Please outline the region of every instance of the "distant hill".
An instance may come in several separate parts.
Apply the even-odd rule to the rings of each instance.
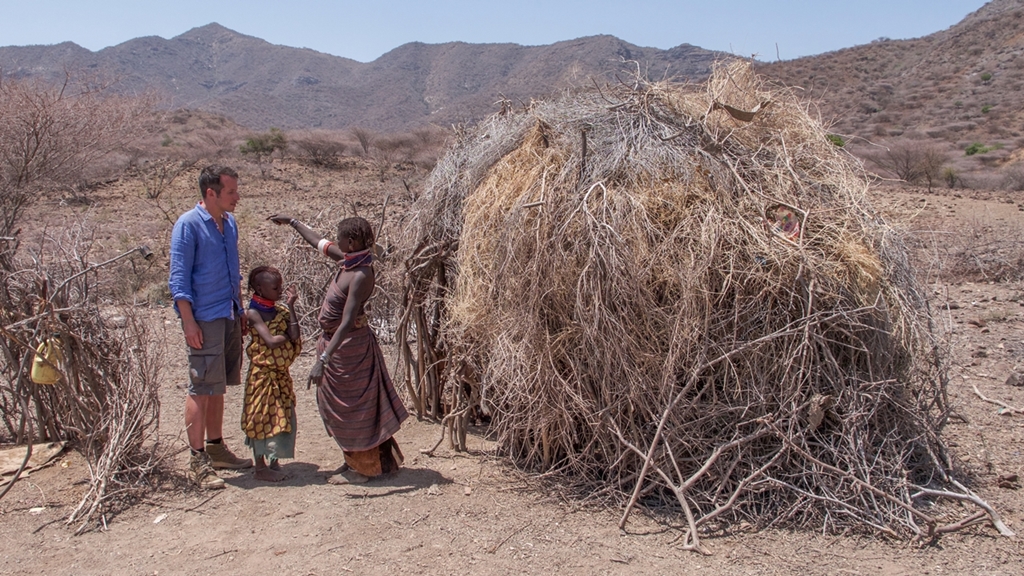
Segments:
[[[826,122],[833,122],[833,131],[863,146],[902,138],[945,146],[955,157],[974,141],[994,149],[971,159],[975,164],[996,167],[1021,160],[1024,147],[1024,0],[994,0],[948,29],[918,39],[897,41],[885,40],[825,54],[759,66],[759,71],[792,86],[803,88],[802,97],[816,104]]]
[[[60,80],[65,69],[82,70],[118,80],[117,87],[123,92],[155,90],[164,95],[167,108],[187,108],[222,114],[249,128],[343,128],[357,126],[384,131],[403,130],[428,123],[447,124],[479,119],[496,110],[494,103],[501,98],[527,101],[576,84],[590,84],[591,78],[611,79],[634,68],[637,61],[653,77],[703,79],[714,61],[731,56],[685,44],[668,50],[639,47],[610,36],[594,36],[542,46],[452,43],[440,44],[406,43],[368,64],[311,50],[279,46],[211,23],[170,39],[143,36],[93,53],[70,42],[49,46],[0,47],[0,68],[6,77]]]

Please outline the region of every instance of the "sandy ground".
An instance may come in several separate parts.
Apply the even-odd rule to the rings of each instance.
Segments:
[[[616,529],[621,510],[590,506],[562,498],[494,456],[482,429],[469,437],[469,453],[452,453],[444,443],[433,458],[419,453],[436,442],[441,428],[411,416],[396,437],[406,454],[406,468],[390,479],[363,486],[328,485],[324,477],[342,463],[341,452],[320,425],[313,392],[298,386],[298,455],[283,466],[290,478],[279,484],[257,483],[248,471],[225,473],[227,489],[204,493],[169,480],[143,502],[106,520],[106,527],[75,536],[62,520],[77,503],[89,474],[81,457],[72,451],[18,483],[0,503],[0,574],[370,574],[389,573],[446,574],[677,574],[682,573],[727,574],[1024,574],[1024,490],[1000,486],[1000,477],[1015,474],[1024,478],[1024,414],[1011,415],[976,396],[973,387],[989,398],[1024,408],[1024,388],[1005,384],[1010,373],[1024,371],[1024,284],[978,282],[928,284],[931,302],[953,333],[953,377],[949,391],[957,413],[945,432],[954,453],[976,473],[974,489],[997,509],[1019,538],[1001,538],[988,526],[975,526],[926,546],[872,537],[778,530],[703,535],[710,557],[679,550],[680,530],[660,519],[634,514],[625,533]],[[1024,232],[1024,212],[1005,197],[888,192],[875,199],[909,230],[969,215],[1018,233]],[[166,334],[168,364],[161,390],[161,435],[167,446],[178,447],[171,466],[183,471],[187,458],[181,433],[185,355],[178,325],[170,308],[148,309],[153,328]],[[232,388],[227,396],[226,440],[237,453],[245,453],[238,423],[242,390]],[[297,381],[302,381],[312,361],[306,354],[292,368]],[[242,201],[260,202],[260,192],[253,187]]]

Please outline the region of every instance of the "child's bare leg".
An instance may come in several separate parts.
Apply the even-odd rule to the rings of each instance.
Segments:
[[[270,458],[268,467],[269,469],[277,471],[281,469],[281,465],[278,459],[276,458]]]
[[[263,456],[259,456],[255,458],[255,467],[254,478],[258,480],[272,482],[279,482],[284,480],[288,477],[283,473],[268,466]]]

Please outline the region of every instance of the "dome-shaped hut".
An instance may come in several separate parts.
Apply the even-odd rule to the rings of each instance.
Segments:
[[[944,359],[900,237],[873,212],[866,199],[868,181],[858,162],[829,139],[825,129],[789,91],[770,87],[745,64],[719,65],[704,86],[641,82],[577,91],[495,116],[464,134],[438,165],[412,210],[403,254],[405,298],[399,337],[409,372],[409,390],[420,414],[447,415],[458,443],[467,415],[478,405],[491,416],[499,450],[527,469],[553,472],[565,482],[622,500],[626,518],[637,504],[676,511],[688,519],[694,546],[698,529],[743,519],[756,525],[807,525],[826,530],[865,529],[900,535],[928,533],[938,522],[919,508],[920,488],[949,481],[947,456],[938,434],[946,414]]]

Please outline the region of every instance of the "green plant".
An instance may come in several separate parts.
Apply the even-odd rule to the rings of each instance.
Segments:
[[[991,105],[983,105],[981,109],[982,114],[987,114],[994,107]]]
[[[980,77],[983,82],[987,82],[991,80],[992,78],[992,74],[987,72],[982,74],[981,75]]]
[[[972,156],[976,154],[983,154],[988,152],[995,148],[986,146],[979,142],[974,142],[965,148],[965,156]]]
[[[174,142],[174,141],[169,135],[165,133],[161,142],[161,147],[166,147],[171,146]]]
[[[957,109],[959,109],[963,107],[963,102],[958,100],[954,102],[954,107]]]
[[[836,134],[827,134],[827,139],[834,145],[838,147],[845,147],[845,140],[840,136]]]
[[[275,151],[287,149],[287,140],[283,132],[276,128],[271,128],[269,132],[253,135],[246,139],[245,143],[239,147],[240,151],[243,155],[250,155],[254,157],[260,170],[262,176],[266,178],[266,169],[263,162],[271,159],[271,156]]]

